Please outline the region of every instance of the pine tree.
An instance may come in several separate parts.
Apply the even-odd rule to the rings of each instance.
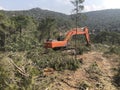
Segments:
[[[76,18],[76,32],[77,34],[78,21],[79,17],[78,14],[82,12],[81,11],[85,8],[84,7],[82,3],[85,1],[83,0],[74,0],[70,2],[72,3],[74,7],[73,12],[75,12]],[[77,36],[75,36],[75,51],[77,48],[77,41],[76,43]],[[77,59],[77,54],[75,54],[75,59]]]

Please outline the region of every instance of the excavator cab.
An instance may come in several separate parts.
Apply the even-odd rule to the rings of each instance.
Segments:
[[[64,37],[62,36],[60,36],[56,39],[59,41],[63,41],[64,39]]]

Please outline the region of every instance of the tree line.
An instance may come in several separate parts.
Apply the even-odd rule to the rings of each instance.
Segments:
[[[6,15],[6,14],[1,12],[0,15],[0,46],[1,50],[28,50],[28,49],[36,47],[38,45],[43,44],[40,42],[43,42],[45,38],[46,39],[50,38],[55,39],[59,36],[59,31],[64,32],[68,30],[74,26],[74,24],[72,23],[65,24],[64,20],[60,20],[52,17],[48,17],[37,20],[33,17],[29,15],[17,15],[15,14],[11,16]],[[91,36],[91,41],[95,43],[99,43],[114,44],[120,44],[120,34],[119,30],[117,30],[111,31],[107,29],[100,29],[97,31],[96,29],[93,33],[91,27],[89,27],[90,25],[88,26],[90,30]],[[103,25],[98,24],[98,26],[104,28],[104,27],[108,28],[105,26],[101,26]],[[95,27],[92,24],[91,24],[93,27]],[[79,26],[82,25],[81,23]],[[116,28],[115,26],[114,30]],[[62,24],[60,23],[63,22]],[[98,23],[97,21],[96,23]],[[63,24],[65,25],[62,25]]]

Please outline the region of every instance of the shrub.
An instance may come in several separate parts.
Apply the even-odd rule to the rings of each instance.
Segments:
[[[16,41],[12,40],[7,40],[7,43],[5,47],[7,51],[23,51],[30,50],[34,48],[37,48],[35,47],[39,45],[39,44],[38,40],[36,38],[27,36],[28,35],[24,36],[26,35],[19,37],[21,36],[14,36],[15,40]],[[12,36],[11,38],[13,38]]]
[[[91,49],[96,51],[100,51],[101,52],[102,51],[103,52],[107,51],[110,46],[109,46],[105,44],[102,44],[98,43],[100,44],[95,44],[91,46]]]
[[[34,88],[36,88],[36,83],[35,85],[37,78],[34,77],[39,77],[37,76],[42,75],[42,71],[36,66],[35,65],[32,60],[28,59],[26,59],[25,53],[16,53],[10,52],[8,56],[8,60],[10,63],[12,59],[12,61],[11,65],[14,65],[13,66],[14,72],[13,70],[12,74],[10,74],[6,77],[9,79],[10,79],[9,76],[10,78],[13,73],[14,75],[13,79],[15,83],[15,84],[13,83],[12,81],[12,78],[11,81],[12,83],[9,84],[9,83],[7,84],[9,85],[5,86],[11,90],[16,90],[20,89],[21,90],[33,90],[33,88],[36,90],[38,90]],[[16,85],[12,88],[9,88],[11,85],[13,85],[11,84]],[[10,70],[5,72],[5,73],[9,73],[11,70],[10,68]],[[10,66],[10,65],[7,64],[9,67],[7,67],[5,68],[9,69]],[[3,80],[6,80],[4,77]],[[18,89],[16,89],[14,88],[17,87]],[[7,83],[8,81],[8,80],[6,81]],[[3,65],[5,66],[5,64]],[[3,70],[2,71],[3,73]]]
[[[81,81],[83,82],[78,82],[77,84],[78,90],[89,90],[91,86],[89,82],[85,81]]]
[[[5,89],[9,90],[13,90],[18,89],[17,82],[14,81],[18,78],[15,78],[15,74],[14,70],[15,72],[14,66],[10,63],[10,59],[8,58],[2,58],[0,61],[0,90],[7,90]]]
[[[99,76],[103,75],[102,74],[102,71],[101,70],[98,66],[96,62],[93,63],[88,67],[87,72],[88,73],[90,78],[95,80],[99,82],[100,80]]]
[[[120,88],[120,67],[118,71],[118,72],[113,78],[114,83],[115,85],[116,86]]]
[[[99,67],[96,62],[95,62],[91,64],[88,69],[88,73],[92,74],[96,73],[95,74],[101,75],[102,73]]]
[[[92,49],[90,47],[82,46],[78,47],[77,46],[76,53],[77,55],[81,55],[85,52],[90,51]]]
[[[66,70],[64,69],[72,70],[76,70],[78,67],[79,69],[80,63],[78,60],[65,58],[57,58],[50,61],[50,67],[54,68],[56,70]]]
[[[66,70],[64,69],[72,70],[76,70],[80,65],[80,60],[78,60],[70,59],[69,56],[65,55],[64,55],[58,51],[54,52],[56,51],[51,51],[47,54],[42,54],[38,52],[35,53],[31,52],[27,53],[27,57],[32,59],[36,65],[37,64],[39,67],[40,68],[42,69],[48,67],[52,68],[56,70]]]
[[[108,50],[108,51],[104,53],[107,54],[107,53],[110,54],[115,54],[120,55],[120,46],[111,46]]]
[[[114,75],[113,80],[114,84],[118,89],[119,90],[120,88],[120,66],[117,68],[117,73]],[[120,65],[120,63],[118,64]]]

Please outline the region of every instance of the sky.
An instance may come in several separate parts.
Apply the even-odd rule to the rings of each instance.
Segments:
[[[48,10],[55,11],[67,14],[71,14],[73,7],[73,5],[69,2],[73,0],[0,0],[0,11],[1,9],[4,10],[27,10],[29,9],[38,7],[42,9],[46,9]],[[83,12],[84,10],[84,12],[93,11],[107,9],[120,9],[120,0],[85,0],[84,4],[83,2],[84,8]]]

